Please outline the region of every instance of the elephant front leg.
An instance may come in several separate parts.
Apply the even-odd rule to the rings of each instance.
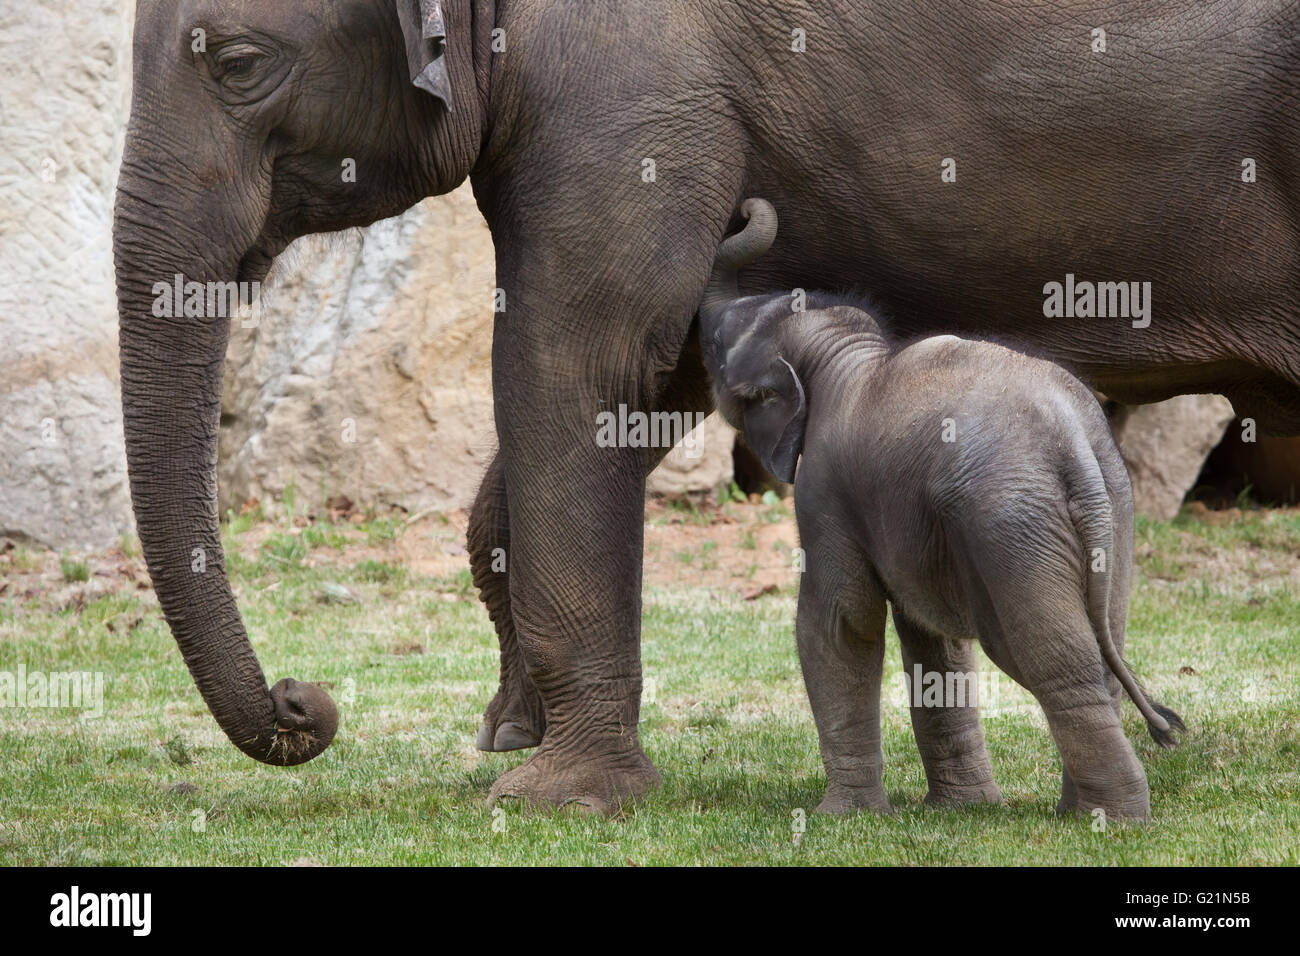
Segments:
[[[515,630],[509,595],[509,566],[510,532],[503,458],[498,452],[490,465],[471,512],[467,538],[474,583],[496,629],[500,647],[500,678],[498,691],[488,706],[475,744],[481,751],[507,751],[535,747],[541,742],[546,727],[545,712],[541,697],[529,676]]]
[[[509,507],[509,599],[516,639],[530,680],[539,693],[545,712],[545,736],[528,761],[503,775],[491,788],[490,802],[513,797],[531,804],[578,806],[587,811],[612,812],[624,801],[660,784],[659,774],[642,749],[638,729],[642,677],[639,654],[645,453],[640,447],[608,447],[599,438],[600,395],[576,376],[555,376],[554,369],[584,369],[590,362],[575,344],[567,355],[562,345],[533,343],[537,352],[515,351],[521,340],[507,340],[494,357],[494,367],[507,367],[513,374],[494,378]],[[634,397],[612,390],[605,404],[639,406]]]
[[[508,555],[510,531],[503,456],[496,454],[480,488],[469,520],[468,545],[474,582],[497,630],[501,657],[499,689],[487,709],[475,745],[482,751],[506,751],[535,747],[541,742],[546,726],[545,709],[540,695],[530,677],[517,639],[510,601]],[[707,374],[703,368],[697,336],[688,338],[674,370],[655,405],[654,411],[701,417],[710,407],[711,397]],[[661,443],[647,449],[642,469],[647,473],[660,462],[670,449]]]
[[[867,575],[859,573],[851,584],[826,568],[831,556],[813,544],[801,524],[801,535],[810,561],[800,585],[796,632],[800,663],[818,734],[819,746],[827,776],[827,792],[816,812],[842,813],[866,807],[888,813],[892,810],[883,786],[883,755],[880,724],[880,698],[884,651],[885,597],[875,586],[859,584]]]
[[[1001,802],[1002,795],[993,778],[992,770],[979,720],[976,661],[972,642],[951,640],[929,632],[905,619],[895,608],[894,619],[900,638],[904,671],[909,686],[909,707],[914,733],[928,781],[927,802],[942,805]],[[938,700],[927,698],[924,692],[926,682],[938,680]],[[948,699],[950,688],[957,699]]]

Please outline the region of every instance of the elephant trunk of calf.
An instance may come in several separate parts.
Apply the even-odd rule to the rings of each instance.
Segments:
[[[746,199],[741,206],[741,213],[749,221],[742,231],[723,240],[716,253],[712,272],[699,311],[706,333],[714,327],[724,308],[738,297],[737,272],[767,252],[774,241],[777,228],[777,215],[771,204],[763,199]]]
[[[229,739],[246,754],[267,764],[301,764],[325,750],[336,732],[338,717],[334,704],[319,686],[286,679],[269,688],[244,628],[225,569],[216,502],[216,450],[229,315],[194,314],[172,290],[180,273],[183,293],[236,277],[242,254],[209,252],[224,245],[194,209],[172,212],[140,197],[157,192],[156,175],[124,165],[115,208],[114,245],[119,313],[122,406],[131,496],[143,551],[161,608],[203,699]]]

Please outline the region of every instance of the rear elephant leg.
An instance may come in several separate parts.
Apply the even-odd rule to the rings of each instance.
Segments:
[[[1114,526],[1114,541],[1111,572],[1107,578],[1110,589],[1109,626],[1112,642],[1121,658],[1125,649],[1128,612],[1131,590],[1134,536],[1130,479],[1122,459],[1114,453],[1101,456],[1100,462],[1107,490],[1110,497]],[[1080,811],[1078,789],[1067,766],[1062,770],[1062,795],[1057,810],[1064,815]],[[1123,690],[1118,678],[1107,667],[1106,674],[1107,687],[1116,716],[1122,722]],[[1089,575],[1096,575],[1090,566]]]
[[[1124,733],[1110,696],[1098,682],[1096,687],[1062,682],[1049,689],[1034,691],[1043,706],[1063,760],[1064,769],[1061,799],[1056,810],[1062,814],[1078,813],[1089,814],[1100,807],[1108,818],[1146,820],[1150,817],[1149,789],[1145,773]]]
[[[500,647],[500,674],[498,691],[486,710],[476,741],[477,749],[485,751],[507,751],[535,747],[541,742],[545,729],[545,710],[541,697],[529,676],[516,635],[509,597],[509,565],[510,531],[503,462],[499,452],[490,465],[471,512],[468,531],[468,547],[474,583],[496,629]]]
[[[1062,792],[1058,813],[1084,812],[1102,808],[1110,819],[1148,819],[1150,812],[1147,777],[1122,729],[1110,673],[1104,662],[1081,594],[1062,588],[1061,582],[1080,578],[1081,559],[1047,551],[1008,548],[988,554],[980,568],[998,568],[997,574],[974,573],[965,583],[974,602],[981,644],[992,661],[1036,698],[1045,714],[1063,763]],[[986,550],[988,541],[1014,540],[1000,528],[984,532]]]
[[[1008,631],[1018,639],[997,641],[998,652],[989,655],[1034,695],[1043,708],[1063,762],[1062,791],[1057,813],[1089,813],[1100,807],[1108,818],[1146,820],[1151,815],[1147,777],[1123,731],[1105,667],[1085,612],[1080,608],[1075,613],[1065,612],[1034,620],[1022,619],[1010,625]]]
[[[927,802],[942,805],[1001,802],[1002,795],[995,782],[980,723],[977,697],[978,677],[973,642],[948,639],[930,632],[910,622],[895,609],[894,618],[900,639],[905,675],[909,682],[909,707],[914,733],[928,782]],[[938,674],[945,692],[938,702],[927,699],[918,683],[918,674],[923,682],[931,674]],[[954,700],[947,697],[950,687],[954,692]]]

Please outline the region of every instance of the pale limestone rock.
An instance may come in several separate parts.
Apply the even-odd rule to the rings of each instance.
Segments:
[[[1167,520],[1177,515],[1186,494],[1193,486],[1209,453],[1217,445],[1234,416],[1230,401],[1218,395],[1186,395],[1159,403],[1128,408],[1111,423],[1132,480],[1136,514]]]
[[[647,489],[650,494],[672,497],[689,492],[712,491],[731,482],[733,475],[732,453],[736,432],[715,412],[707,417],[684,442],[680,442],[648,477]]]
[[[397,218],[333,237],[300,239],[277,263],[252,327],[233,323],[226,373],[219,461],[221,508],[255,498],[269,505],[293,483],[299,501],[315,505],[340,492],[361,503],[399,504],[411,510],[467,506],[495,448],[490,375],[494,264],[491,240],[467,186],[446,197],[426,200]]]
[[[81,3],[26,2],[4,13],[0,34],[0,331],[5,346],[0,356],[0,535],[37,541],[59,549],[106,545],[133,526],[126,479],[118,384],[115,299],[110,240],[112,210],[122,133],[129,107],[129,59],[132,6],[119,0],[87,0]]]

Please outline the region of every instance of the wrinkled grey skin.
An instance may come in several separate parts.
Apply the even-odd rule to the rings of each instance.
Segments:
[[[776,212],[760,199],[742,207],[751,220],[743,232],[723,242],[701,312],[701,337],[719,408],[778,479],[795,482],[796,515],[808,566],[801,577],[797,621],[798,650],[829,782],[819,810],[890,809],[883,785],[879,706],[887,604],[892,607],[909,683],[918,664],[923,674],[974,674],[974,639],[998,666],[1040,700],[1064,762],[1061,812],[1103,810],[1109,818],[1145,820],[1151,815],[1147,779],[1119,723],[1122,689],[1136,702],[1158,744],[1172,747],[1179,717],[1149,700],[1122,662],[1131,575],[1134,506],[1127,472],[1097,400],[1082,383],[1054,364],[993,344],[946,335],[896,342],[852,298],[812,293],[802,311],[793,311],[791,293],[735,298],[736,272],[768,250],[776,234]],[[908,695],[913,727],[929,783],[928,801],[947,804],[1000,800],[973,699],[920,700],[920,685]]]
[[[870,287],[905,334],[956,331],[1018,338],[1121,401],[1149,401],[1191,391],[1223,392],[1266,430],[1300,432],[1300,220],[1296,185],[1299,6],[1290,0],[1009,3],[727,0],[442,0],[442,41],[423,28],[431,0],[139,0],[134,37],[134,96],[118,187],[114,236],[126,449],[138,530],[161,607],[205,701],[229,738],[253,757],[287,763],[313,757],[325,746],[334,708],[314,684],[270,692],[226,576],[215,503],[215,456],[228,321],[162,320],[149,315],[155,281],[257,279],[294,237],[373,222],[470,179],[496,245],[497,278],[508,308],[496,317],[492,377],[499,450],[472,511],[468,542],[474,578],[501,640],[501,682],[479,732],[480,746],[499,750],[541,745],[493,786],[492,795],[605,810],[659,780],[637,735],[641,681],[639,638],[644,477],[661,450],[596,446],[596,415],[603,409],[703,411],[711,402],[692,324],[716,251],[742,197],[762,194],[790,212],[772,253],[741,277],[741,290]],[[1156,307],[1150,328],[1135,331],[1127,320],[1044,319],[1041,287],[1070,273],[1096,280],[1151,280]],[[1090,53],[1090,30],[1104,21],[1112,40],[1106,55]],[[281,747],[276,722],[294,715],[294,746]],[[1242,157],[1259,162],[1259,183],[1239,181]],[[958,160],[958,182],[940,182],[942,158]],[[192,50],[194,28],[206,29],[207,52]],[[356,160],[356,183],[341,179],[343,159]],[[507,551],[507,573],[492,570],[495,548]],[[793,28],[806,33],[806,51],[791,51]],[[505,31],[506,52],[491,52],[495,28]],[[191,571],[195,548],[206,553],[206,572]]]

